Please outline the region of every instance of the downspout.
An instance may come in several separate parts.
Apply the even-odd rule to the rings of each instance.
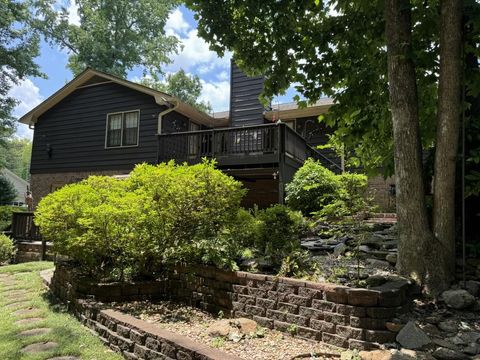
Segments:
[[[162,132],[162,128],[163,116],[177,109],[180,103],[176,100],[171,100],[170,102],[166,102],[164,103],[168,106],[172,104],[173,104],[173,107],[169,107],[158,114],[157,133],[157,138]],[[157,163],[161,162],[160,161],[160,138],[158,138],[157,141]]]
[[[173,104],[173,107],[169,107],[163,111],[158,114],[157,134],[158,135],[160,135],[162,132],[162,124],[163,116],[177,109],[179,105],[179,102],[176,100],[169,100],[171,101],[167,102],[166,103],[167,106]]]

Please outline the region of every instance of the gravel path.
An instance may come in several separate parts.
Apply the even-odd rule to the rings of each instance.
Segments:
[[[188,337],[196,341],[219,349],[247,360],[288,360],[296,358],[301,355],[303,359],[339,359],[340,353],[335,349],[324,344],[296,338],[274,330],[264,329],[256,336],[243,338],[237,342],[219,337],[212,338],[207,331],[208,327],[218,320],[211,315],[195,308],[164,301],[154,303],[148,302],[134,302],[111,305],[116,309],[146,321],[157,325],[162,328]],[[329,356],[323,356],[319,354],[333,354]]]

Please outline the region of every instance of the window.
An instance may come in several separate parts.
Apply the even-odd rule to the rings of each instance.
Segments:
[[[139,111],[132,111],[128,112],[124,112],[109,114],[107,115],[106,138],[106,148],[136,146],[138,145],[139,125]]]

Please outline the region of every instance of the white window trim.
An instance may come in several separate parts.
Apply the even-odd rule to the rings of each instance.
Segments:
[[[131,148],[140,146],[139,145],[140,123],[140,109],[136,109],[132,110],[129,110],[125,111],[108,113],[106,116],[105,134],[105,138],[104,147],[106,149]],[[137,111],[138,115],[137,138],[136,144],[134,145],[122,145],[123,140],[124,120],[124,115],[127,113],[132,113]],[[118,146],[108,146],[108,141],[107,143],[108,137],[108,127],[109,117],[113,115],[118,115],[120,114],[122,115],[121,122],[121,138],[120,136],[121,144]]]

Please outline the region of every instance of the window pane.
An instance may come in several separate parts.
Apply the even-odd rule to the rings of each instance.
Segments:
[[[121,146],[121,124],[122,118],[121,114],[116,114],[114,115],[110,115],[108,120],[107,139],[107,147]]]
[[[131,112],[129,113],[125,113],[123,136],[123,146],[133,145],[137,145],[138,131],[138,112]]]

